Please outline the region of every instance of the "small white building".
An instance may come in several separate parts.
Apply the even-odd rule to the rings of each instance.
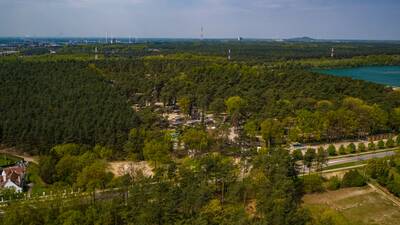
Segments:
[[[0,189],[3,188],[14,188],[16,192],[22,192],[25,182],[26,165],[23,161],[14,166],[8,167],[3,169],[1,173],[0,180]]]

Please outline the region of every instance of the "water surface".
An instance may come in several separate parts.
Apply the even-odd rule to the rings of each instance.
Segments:
[[[354,79],[363,80],[377,83],[391,86],[400,87],[400,66],[380,66],[376,67],[359,67],[355,68],[337,69],[319,69],[314,71],[324,74],[332,75],[342,77],[350,77]]]

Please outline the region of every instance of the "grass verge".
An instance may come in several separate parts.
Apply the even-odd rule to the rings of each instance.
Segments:
[[[323,168],[323,171],[336,169],[349,167],[365,164],[365,161],[358,161],[354,162],[351,162],[340,164],[328,166]]]

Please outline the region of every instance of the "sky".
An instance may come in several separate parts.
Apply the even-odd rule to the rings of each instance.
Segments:
[[[177,38],[199,38],[204,26],[204,38],[234,38],[240,36],[246,38],[285,38],[309,36],[314,38],[329,39],[359,39],[382,40],[400,40],[400,0],[0,0],[0,36],[59,37],[105,37],[107,32],[109,36],[118,37],[158,38],[162,37]]]

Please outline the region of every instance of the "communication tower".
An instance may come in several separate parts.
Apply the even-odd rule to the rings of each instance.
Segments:
[[[95,60],[98,60],[98,49],[99,48],[95,47]]]

